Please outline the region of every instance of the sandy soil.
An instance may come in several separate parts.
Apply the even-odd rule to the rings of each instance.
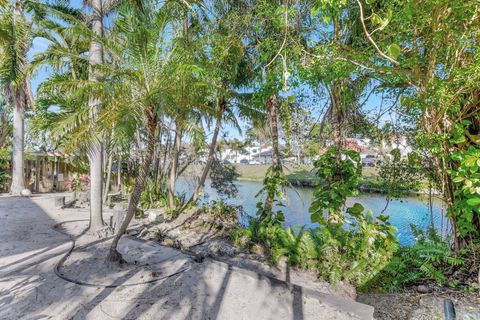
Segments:
[[[262,274],[210,259],[198,263],[189,255],[168,247],[127,237],[122,238],[119,249],[130,263],[107,269],[104,260],[110,239],[101,239],[82,233],[85,221],[64,223],[58,231],[52,228],[60,222],[88,218],[88,209],[54,209],[52,194],[29,198],[0,197],[0,319],[320,319],[371,319],[374,309],[349,299],[292,283],[275,279]],[[77,247],[61,266],[59,271],[64,278],[73,279],[83,285],[66,281],[55,274],[54,268],[71,247],[73,238]]]

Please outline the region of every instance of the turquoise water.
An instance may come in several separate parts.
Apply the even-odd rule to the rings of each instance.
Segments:
[[[431,217],[427,197],[419,196],[413,196],[411,197],[406,197],[400,200],[391,200],[384,214],[390,216],[390,221],[398,230],[397,234],[402,245],[410,245],[414,243],[414,238],[411,233],[410,226],[412,224],[425,229],[431,224]],[[300,225],[311,226],[316,226],[310,222],[310,214],[308,210],[312,200],[313,192],[312,188],[295,187],[287,189],[287,199],[285,205],[282,209],[286,219],[285,226],[296,226]],[[258,198],[254,198],[262,186],[260,182],[248,181],[237,181],[238,193],[237,197],[227,200],[228,203],[235,205],[241,205],[247,215],[254,216],[257,210],[256,205]],[[386,203],[386,199],[384,195],[371,193],[361,193],[358,197],[347,199],[347,207],[357,202],[361,203],[366,209],[371,209],[376,216],[384,209]],[[432,207],[432,216],[435,227],[440,231],[444,232],[448,226],[448,222],[444,217],[442,203],[438,200],[434,199]],[[177,192],[183,192],[190,195],[195,185],[193,180],[183,179],[178,182]],[[205,194],[202,201],[219,200],[218,194],[207,184],[205,188]]]

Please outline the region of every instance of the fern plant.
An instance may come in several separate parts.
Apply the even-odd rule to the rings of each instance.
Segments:
[[[381,291],[391,292],[400,290],[406,287],[421,283],[432,282],[438,285],[448,285],[454,287],[458,284],[456,281],[450,280],[448,276],[466,263],[463,258],[455,256],[451,249],[450,242],[446,239],[442,239],[438,234],[435,229],[431,227],[424,231],[413,225],[411,227],[413,234],[417,240],[416,244],[410,247],[402,247],[381,273],[369,284],[364,289],[372,287],[379,287]]]

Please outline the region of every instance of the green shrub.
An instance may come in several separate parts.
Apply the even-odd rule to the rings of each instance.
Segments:
[[[317,186],[311,208],[312,216],[312,222],[318,223],[319,227],[314,229],[296,228],[289,228],[285,230],[283,223],[284,219],[281,211],[271,213],[267,219],[261,220],[252,218],[247,228],[238,228],[231,232],[231,236],[236,245],[245,249],[249,249],[255,244],[261,244],[270,256],[272,264],[277,264],[281,257],[285,257],[288,265],[317,270],[319,276],[333,283],[344,281],[361,286],[368,282],[380,272],[390,261],[394,253],[398,248],[398,242],[395,236],[396,229],[388,222],[388,217],[381,215],[375,219],[371,211],[364,212],[363,206],[357,203],[351,207],[344,210],[346,198],[357,193],[362,170],[358,153],[353,151],[335,148],[330,148],[315,164],[317,177],[323,183]],[[261,212],[261,202],[258,210]],[[325,210],[328,214],[325,218]]]
[[[337,224],[325,223],[318,228],[308,231],[316,252],[317,263],[316,268],[319,272],[319,276],[333,283],[344,281],[361,286],[369,281],[389,263],[394,253],[398,248],[398,242],[395,236],[396,229],[388,223],[385,217],[374,218],[370,210],[364,213],[361,205],[357,204],[353,207],[348,209],[350,215],[347,227]]]
[[[160,184],[156,184],[153,180],[149,178],[146,183],[144,190],[141,194],[139,203],[140,207],[143,211],[153,208],[166,207],[167,205],[167,197],[165,192],[161,189]]]
[[[362,211],[355,215],[356,222],[352,224],[352,229],[343,229],[339,227],[329,227],[323,226],[315,229],[295,228],[285,229],[282,224],[261,222],[257,219],[251,219],[248,228],[239,227],[233,230],[230,235],[235,244],[242,249],[251,249],[254,244],[259,244],[263,246],[268,254],[273,265],[277,265],[282,257],[286,257],[286,262],[290,266],[317,270],[320,277],[332,283],[343,281],[361,285],[367,282],[388,264],[397,247],[397,241],[394,235],[395,228],[374,218],[369,210],[365,216]]]
[[[448,285],[454,287],[457,285],[456,281],[450,281],[448,277],[451,274],[465,263],[464,259],[455,256],[451,249],[450,241],[441,238],[437,233],[435,229],[431,227],[424,231],[415,226],[411,226],[414,235],[416,239],[415,245],[408,247],[401,247],[390,262],[375,279],[362,289],[367,289],[373,287],[377,287],[382,291],[389,292],[398,291],[406,287],[427,282],[432,282],[441,285]]]
[[[351,150],[332,147],[315,162],[316,173],[322,183],[317,186],[310,209],[312,222],[319,223],[319,227],[310,231],[310,236],[315,244],[318,260],[317,268],[320,276],[334,283],[341,281],[347,281],[360,286],[367,282],[388,264],[394,253],[398,248],[398,242],[395,236],[396,229],[388,221],[388,217],[381,215],[375,218],[370,210],[364,213],[364,207],[357,202],[351,207],[344,209],[347,197],[358,195],[358,188],[361,177],[362,170],[359,153]]]
[[[200,209],[200,213],[205,214],[209,216],[209,222],[217,228],[227,229],[229,230],[235,228],[238,224],[238,220],[240,213],[240,207],[231,205],[221,200],[213,200],[208,203],[202,205]]]

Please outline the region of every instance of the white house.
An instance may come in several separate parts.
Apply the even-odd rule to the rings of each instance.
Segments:
[[[231,148],[227,148],[221,152],[221,160],[230,162],[231,163],[246,163],[250,164],[271,163],[271,150],[272,148],[268,146],[253,145],[251,146],[247,146],[240,150],[235,150]],[[270,156],[268,156],[268,152],[270,152]],[[267,159],[270,158],[270,160]]]
[[[412,146],[408,144],[407,138],[404,136],[395,136],[390,140],[389,141],[383,140],[382,142],[382,146],[383,150],[387,153],[395,149],[399,150],[402,157],[406,156],[413,151],[413,150]]]

